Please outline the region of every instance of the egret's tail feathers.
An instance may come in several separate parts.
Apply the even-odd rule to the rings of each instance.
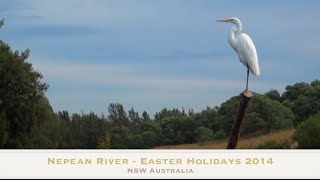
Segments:
[[[251,73],[255,75],[255,76],[259,76],[260,75],[260,71],[259,66],[257,66],[253,68],[250,68]]]

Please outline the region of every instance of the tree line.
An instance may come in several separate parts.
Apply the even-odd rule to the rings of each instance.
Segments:
[[[11,50],[8,44],[0,40],[0,148],[13,149],[21,148],[62,149],[111,149],[129,149],[152,148],[158,146],[192,143],[203,143],[209,141],[227,138],[229,134],[239,102],[239,96],[234,96],[219,106],[213,107],[208,107],[200,112],[195,112],[191,109],[185,110],[163,108],[152,117],[145,110],[141,115],[132,108],[126,111],[121,103],[111,103],[106,106],[107,116],[98,115],[93,112],[86,114],[71,114],[67,111],[54,112],[45,94],[49,86],[42,79],[41,73],[33,69],[32,64],[27,62],[30,53],[28,49],[21,52]],[[252,136],[285,129],[298,128],[294,138],[299,143],[301,148],[316,148],[320,146],[318,139],[320,135],[320,116],[316,114],[320,109],[320,80],[315,80],[310,83],[302,82],[287,86],[284,93],[280,94],[277,90],[271,90],[263,94],[254,93],[241,134],[243,136]],[[306,139],[312,141],[305,145]],[[4,24],[0,21],[0,27]]]

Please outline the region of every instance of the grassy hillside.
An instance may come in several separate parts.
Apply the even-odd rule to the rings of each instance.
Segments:
[[[292,136],[294,132],[293,128],[292,130],[287,130],[275,132],[254,137],[240,138],[237,149],[253,149],[258,145],[266,142],[267,141],[274,140],[278,142],[288,140],[292,143]],[[168,146],[156,147],[156,149],[225,149],[227,144],[227,139],[223,140],[219,140],[202,144],[187,144]]]

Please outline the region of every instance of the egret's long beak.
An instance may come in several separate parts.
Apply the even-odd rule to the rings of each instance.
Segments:
[[[216,22],[229,22],[231,20],[229,19],[225,19],[221,20],[216,20]]]

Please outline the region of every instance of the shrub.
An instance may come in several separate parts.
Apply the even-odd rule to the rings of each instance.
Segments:
[[[213,140],[214,135],[212,130],[206,127],[202,126],[201,126],[197,128],[196,127],[195,134],[196,142],[201,143],[207,142],[211,140]]]
[[[273,130],[277,130],[286,129],[292,128],[293,124],[294,115],[290,108],[286,107],[279,102],[271,99],[263,95],[255,93],[250,104],[246,118],[244,122],[243,127],[241,133],[243,135],[248,135],[254,133],[258,131],[263,133],[270,132]],[[236,115],[239,102],[239,96],[235,96],[237,97],[233,97],[221,105],[221,107],[218,111],[218,115],[217,119],[215,123],[215,130],[220,129],[224,130],[228,135],[229,133]]]
[[[107,134],[105,137],[101,138],[99,138],[98,142],[97,149],[110,149],[111,147],[111,136]]]
[[[319,149],[320,147],[320,112],[317,113],[309,118],[304,122],[301,123],[296,130],[296,131],[294,134],[293,139],[298,142],[298,147],[296,148],[307,149]]]
[[[222,130],[219,131],[215,133],[214,132],[213,139],[214,140],[223,139],[227,137],[227,134]]]

